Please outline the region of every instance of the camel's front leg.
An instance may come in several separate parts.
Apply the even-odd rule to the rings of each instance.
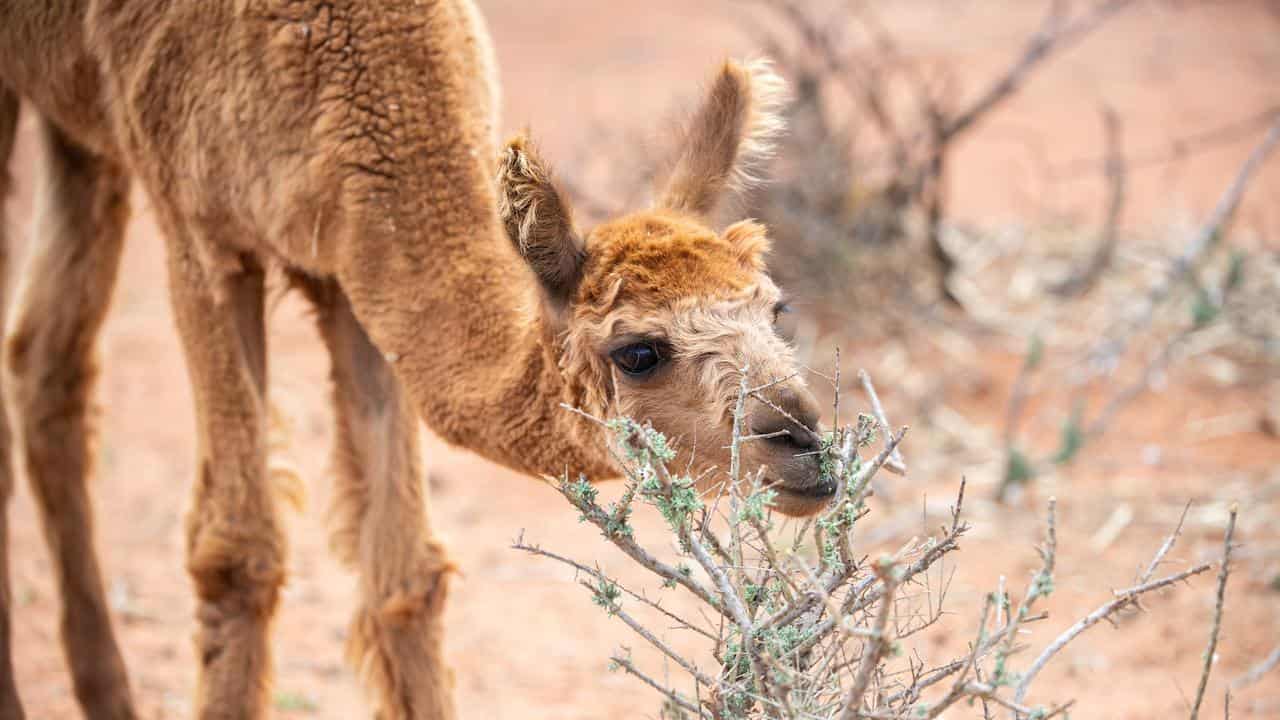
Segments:
[[[175,317],[184,345],[197,413],[198,455],[193,504],[187,519],[187,569],[196,585],[199,628],[195,640],[200,672],[196,700],[196,716],[201,719],[254,720],[268,715],[271,669],[269,629],[285,573],[286,546],[266,473],[266,358],[263,314],[264,280],[260,267],[245,257],[241,271],[211,275],[194,256],[183,227],[168,223],[170,285]]]
[[[300,283],[316,306],[320,329],[331,354],[337,424],[334,550],[341,559],[359,569],[362,606],[358,609],[349,635],[348,656],[373,692],[380,720],[447,720],[454,717],[452,672],[444,662],[442,647],[442,616],[450,567],[444,548],[433,532],[428,514],[429,501],[420,456],[417,417],[391,368],[356,321],[345,297],[334,282],[303,279]]]

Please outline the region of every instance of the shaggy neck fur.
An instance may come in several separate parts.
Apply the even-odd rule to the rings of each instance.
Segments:
[[[601,477],[617,474],[593,424],[559,406],[578,402],[568,390],[558,363],[560,341],[541,305],[534,279],[504,234],[497,218],[490,169],[480,158],[495,157],[486,138],[474,138],[440,154],[420,154],[423,167],[401,176],[402,187],[363,206],[363,219],[345,242],[351,249],[349,258],[340,263],[343,287],[349,292],[358,316],[395,368],[429,427],[449,442],[468,448],[491,460],[526,473],[558,476],[566,471]],[[404,190],[439,172],[444,164],[452,164],[452,192],[443,199],[438,187]],[[403,249],[406,242],[417,246],[413,252]],[[467,148],[483,148],[472,155]]]

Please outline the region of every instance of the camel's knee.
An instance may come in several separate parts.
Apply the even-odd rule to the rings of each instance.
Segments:
[[[61,352],[50,343],[50,334],[46,326],[56,320],[38,307],[23,313],[4,343],[4,362],[14,402],[25,418],[28,412],[45,408],[51,412],[80,410],[83,406],[87,389],[92,383],[95,372],[88,350],[77,352],[77,348],[66,348]]]
[[[200,602],[200,620],[206,624],[234,618],[269,618],[278,603],[279,591],[286,578],[286,549],[283,535],[273,522],[250,518],[221,518],[216,520],[190,522],[188,528],[187,569]],[[192,513],[199,515],[202,508],[195,508]]]
[[[408,565],[409,570],[391,575],[377,565],[379,559],[372,559],[373,567],[361,568],[367,586],[371,586],[366,598],[367,610],[380,626],[387,629],[394,629],[438,618],[443,614],[450,576],[457,570],[440,543],[430,542],[425,545],[419,557]]]

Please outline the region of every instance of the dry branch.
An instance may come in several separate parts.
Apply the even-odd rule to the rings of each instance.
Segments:
[[[1075,19],[1066,20],[1068,2],[1053,0],[1046,16],[1039,29],[1031,38],[1016,61],[965,109],[948,120],[943,126],[941,137],[945,142],[974,125],[977,120],[1019,89],[1035,67],[1056,52],[1078,41],[1103,24],[1109,17],[1134,4],[1133,0],[1105,0]]]
[[[1280,666],[1280,646],[1278,646],[1263,659],[1239,677],[1232,681],[1231,688],[1237,690],[1258,682],[1265,675]]]
[[[1102,231],[1096,247],[1084,267],[1051,289],[1054,293],[1064,297],[1076,297],[1088,293],[1095,285],[1113,258],[1118,237],[1120,221],[1125,201],[1127,175],[1124,156],[1121,120],[1112,107],[1103,108],[1107,152],[1104,162],[1103,172],[1110,185],[1109,198]]]
[[[895,670],[890,650],[918,633],[926,633],[941,616],[947,581],[935,593],[930,571],[956,547],[967,526],[961,519],[964,496],[963,481],[948,524],[922,543],[912,539],[896,553],[871,563],[857,553],[851,530],[868,515],[871,481],[900,445],[906,429],[889,434],[874,457],[861,458],[858,451],[871,444],[870,420],[821,436],[821,463],[840,489],[828,510],[800,527],[790,543],[775,542],[769,499],[758,472],[742,467],[735,448],[752,436],[743,436],[746,398],[766,388],[751,388],[743,379],[735,409],[732,470],[720,485],[729,497],[729,512],[715,518],[728,524],[727,536],[709,522],[708,509],[697,501],[690,479],[671,474],[665,462],[673,457],[662,435],[623,418],[602,423],[614,433],[628,480],[622,501],[605,510],[586,481],[560,483],[561,492],[609,541],[670,586],[684,586],[701,606],[701,628],[588,565],[517,540],[516,548],[567,564],[589,579],[578,580],[600,606],[651,645],[692,686],[693,692],[637,665],[626,652],[615,654],[613,664],[660,692],[669,712],[719,720],[850,720],[857,718],[937,717],[960,701],[1011,711],[1016,719],[1052,717],[1064,713],[1071,703],[1032,707],[1024,702],[1030,682],[1070,640],[1122,608],[1137,605],[1139,597],[1209,569],[1207,564],[1155,580],[1149,579],[1176,542],[1181,523],[1165,541],[1135,585],[1068,629],[1039,655],[1025,674],[1013,673],[1011,661],[1021,649],[1019,629],[1047,616],[1032,609],[1052,593],[1058,542],[1056,503],[1050,502],[1040,567],[1015,610],[1005,613],[1003,592],[988,598],[974,640],[965,655],[931,669],[909,657],[906,671]],[[662,563],[644,550],[627,520],[632,500],[655,506],[662,514],[681,554],[709,580],[696,579],[685,563]],[[718,668],[690,659],[646,625],[646,615],[655,610],[708,643]],[[931,703],[922,700],[926,690],[950,679],[949,689]],[[802,548],[812,529],[817,561],[809,560]],[[643,601],[638,611],[623,606],[629,596]],[[917,597],[928,598],[928,612],[920,612]],[[995,629],[987,629],[995,607]],[[872,410],[884,424],[883,409]]]
[[[1174,584],[1204,572],[1212,568],[1211,564],[1205,563],[1160,579],[1141,584],[1115,593],[1116,597],[1071,626],[1049,645],[1042,652],[1023,675],[1015,692],[1015,701],[1022,701],[1032,681],[1055,654],[1086,630],[1124,608],[1137,603],[1142,595]]]
[[[1190,715],[1190,720],[1197,720],[1207,687],[1208,681],[1215,658],[1225,599],[1225,590],[1230,571],[1232,544],[1238,510],[1237,506],[1233,504],[1230,510],[1229,517],[1224,537],[1224,549],[1219,571],[1212,625],[1207,648],[1204,655],[1204,663],[1200,677],[1194,702]]]

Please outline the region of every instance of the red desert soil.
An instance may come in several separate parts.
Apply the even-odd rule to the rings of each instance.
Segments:
[[[1169,567],[1176,568],[1218,552],[1226,501],[1272,491],[1272,499],[1242,508],[1240,539],[1246,549],[1277,545],[1275,486],[1280,447],[1275,438],[1247,428],[1218,439],[1192,436],[1193,421],[1259,412],[1257,390],[1227,387],[1189,369],[1123,413],[1089,462],[1037,485],[1011,513],[984,503],[995,480],[992,457],[964,457],[931,474],[893,480],[895,504],[881,502],[873,519],[910,518],[927,492],[931,529],[962,475],[970,477],[973,531],[951,563],[959,567],[937,643],[919,649],[928,661],[946,660],[971,637],[977,600],[1004,574],[1019,592],[1033,566],[1045,497],[1059,497],[1061,551],[1050,619],[1032,627],[1027,639],[1035,648],[1128,583],[1171,527],[1188,498],[1198,505]],[[1240,119],[1280,102],[1280,20],[1259,1],[1142,6],[1067,53],[963,145],[954,163],[956,207],[965,218],[992,223],[1054,211],[1096,218],[1100,183],[1091,169],[1078,181],[1049,183],[1039,169],[1095,157],[1101,145],[1096,106],[1108,101],[1124,116],[1131,150],[1158,148],[1178,135]],[[435,521],[448,538],[462,573],[449,600],[448,640],[462,718],[654,718],[657,698],[637,682],[603,670],[611,650],[636,641],[595,607],[564,569],[507,548],[517,534],[600,564],[631,582],[646,580],[581,524],[554,491],[430,441]],[[93,484],[99,541],[117,625],[144,718],[188,718],[194,676],[190,648],[192,600],[183,568],[181,528],[193,472],[192,403],[167,304],[160,241],[140,193],[112,314],[102,334],[98,466]],[[727,54],[753,52],[734,17],[742,6],[728,2],[488,2],[482,3],[493,28],[502,68],[507,128],[531,125],[550,158],[579,158],[599,126],[649,131],[677,97],[688,98],[705,70]],[[293,426],[285,458],[296,463],[310,495],[303,513],[291,514],[292,572],[276,627],[277,714],[283,717],[367,718],[358,685],[342,661],[343,633],[354,598],[352,579],[327,555],[324,523],[330,434],[325,358],[299,300],[285,296],[272,314],[272,399]],[[1077,717],[1163,718],[1183,715],[1195,686],[1212,608],[1211,576],[1147,602],[1149,613],[1097,628],[1073,645],[1038,683],[1039,700],[1078,698]],[[78,718],[60,650],[52,575],[29,491],[23,486],[11,506],[17,678],[31,718]],[[1038,19],[1039,3],[903,3],[885,15],[911,49],[960,69],[966,84],[987,76],[1009,58]],[[1246,140],[1167,168],[1138,171],[1128,223],[1158,228],[1172,217],[1202,215],[1244,155]],[[1210,697],[1215,717],[1228,679],[1280,642],[1280,596],[1248,560],[1233,577]],[[972,423],[998,427],[1017,359],[984,349],[968,359],[911,358],[916,372],[973,379],[946,401]],[[1264,237],[1280,238],[1280,162],[1273,161],[1251,195],[1242,217]],[[31,119],[27,116],[15,169],[19,188],[9,205],[9,223],[27,226],[35,177]],[[1236,698],[1237,714],[1279,712],[1280,674]],[[1100,527],[1123,505],[1135,518],[1103,551],[1090,544]],[[890,387],[881,387],[892,419],[908,424],[908,405]],[[908,457],[942,453],[930,434],[907,441]],[[660,519],[644,512],[637,521],[641,536],[658,537]],[[922,530],[913,520],[885,544],[896,546]]]

